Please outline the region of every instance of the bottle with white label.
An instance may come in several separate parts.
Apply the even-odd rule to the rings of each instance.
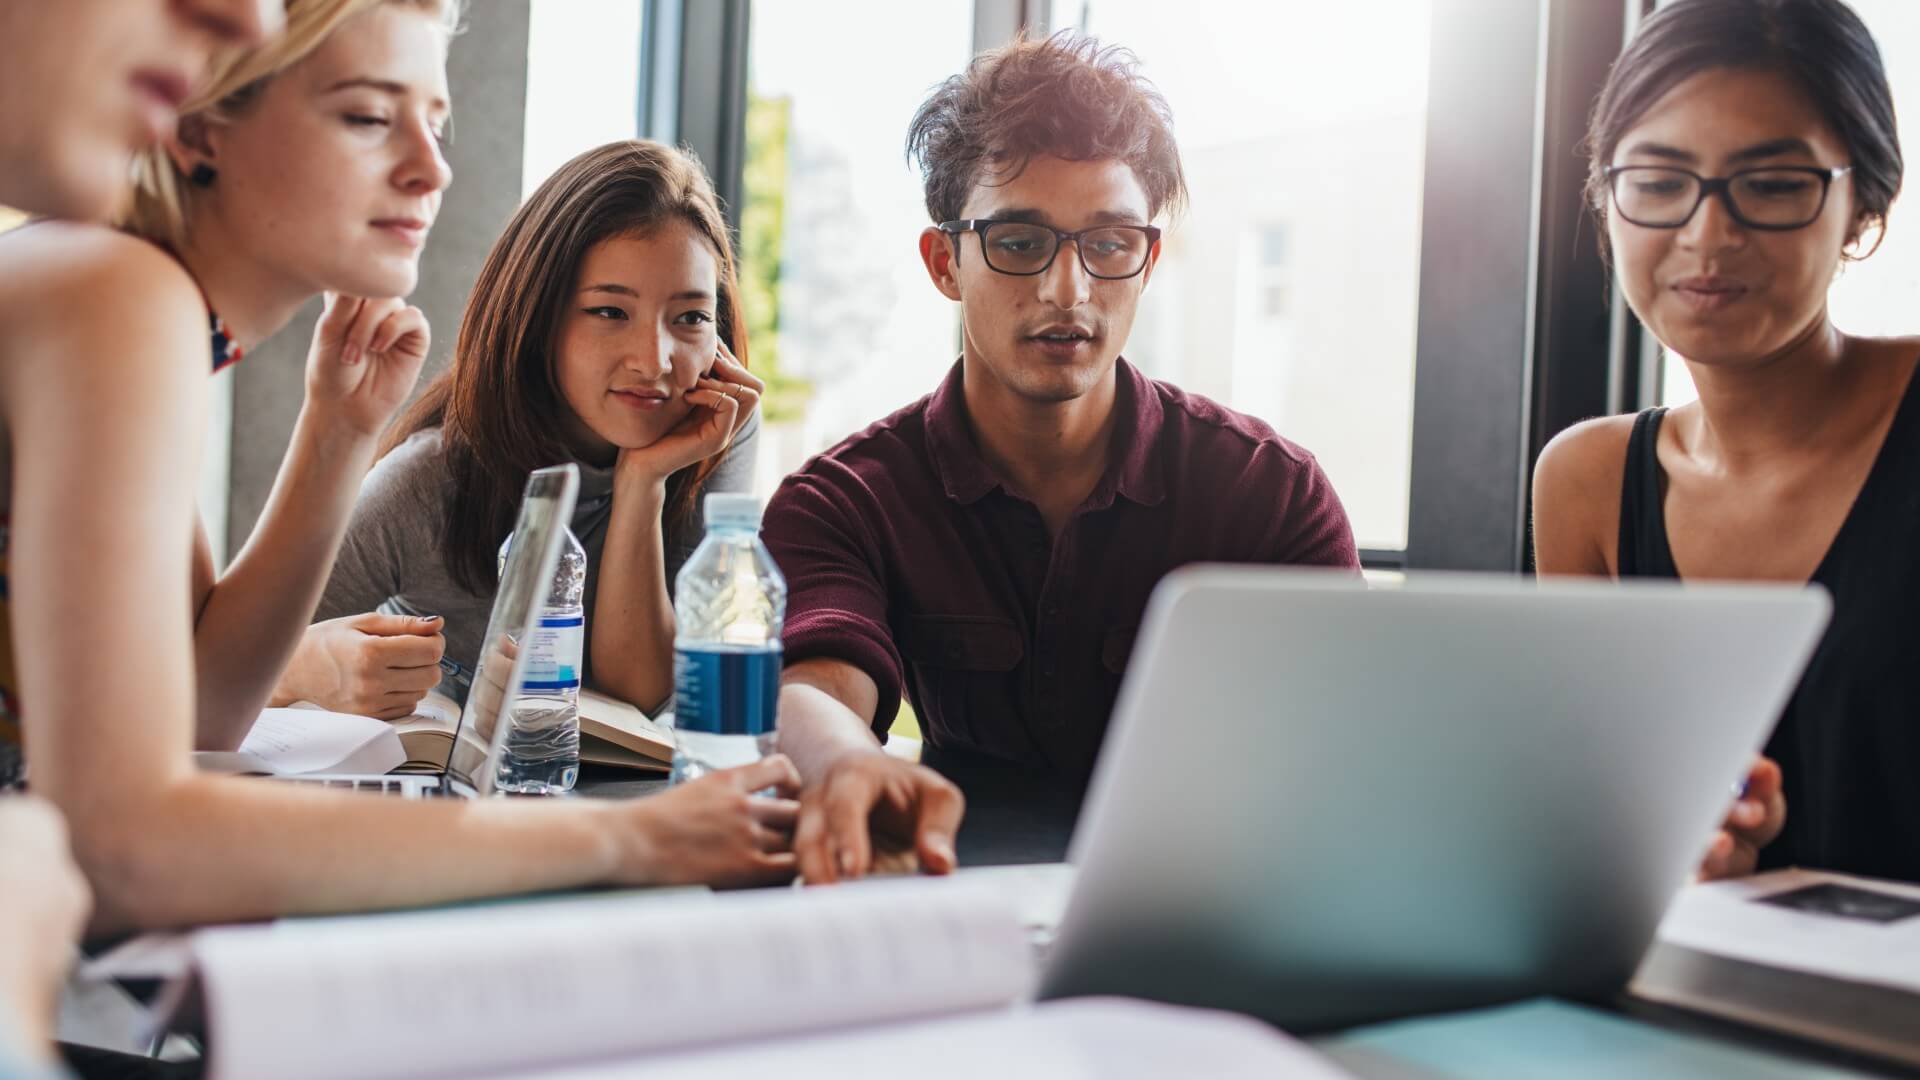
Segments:
[[[586,579],[586,556],[581,544],[568,529],[553,581],[530,640],[520,644],[527,657],[520,692],[509,705],[510,728],[496,784],[501,791],[530,795],[559,794],[573,789],[579,770],[578,698],[584,650],[584,595]],[[510,535],[499,552],[499,568],[503,572],[513,539]]]

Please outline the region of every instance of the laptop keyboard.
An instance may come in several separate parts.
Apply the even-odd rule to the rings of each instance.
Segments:
[[[445,793],[443,785],[421,777],[347,778],[308,778],[288,777],[284,781],[304,785],[373,793],[405,796],[411,794],[418,797],[442,797]]]

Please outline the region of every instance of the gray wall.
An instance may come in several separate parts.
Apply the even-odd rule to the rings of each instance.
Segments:
[[[454,176],[423,258],[420,285],[412,299],[425,313],[433,326],[434,346],[421,383],[445,366],[455,339],[462,306],[489,248],[520,201],[527,67],[529,0],[480,0],[469,5],[466,31],[452,43],[448,71],[454,111],[453,137],[447,153]],[[319,304],[316,300],[300,317],[234,369],[227,551],[239,551],[264,506],[302,402],[304,360]]]

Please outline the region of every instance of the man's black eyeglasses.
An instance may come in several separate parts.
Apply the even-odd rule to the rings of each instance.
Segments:
[[[1686,225],[1708,197],[1718,195],[1734,220],[1746,228],[1767,231],[1789,231],[1807,227],[1820,217],[1833,181],[1851,172],[1850,167],[1828,168],[1805,166],[1760,167],[1738,170],[1725,177],[1707,178],[1684,168],[1665,166],[1613,166],[1605,171],[1615,209],[1625,221],[1647,228],[1672,229]]]
[[[965,219],[940,223],[937,228],[952,236],[971,231],[979,236],[983,258],[990,269],[1004,274],[1020,276],[1040,275],[1050,268],[1062,244],[1073,241],[1082,267],[1093,278],[1111,280],[1131,278],[1144,270],[1153,245],[1160,239],[1161,229],[1145,225],[1108,225],[1068,233],[1036,223],[990,219]]]

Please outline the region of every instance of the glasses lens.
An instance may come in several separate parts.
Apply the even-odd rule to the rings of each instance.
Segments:
[[[1792,170],[1754,170],[1737,174],[1731,179],[1730,190],[1734,202],[1743,217],[1760,226],[1797,227],[1808,224],[1818,217],[1824,201],[1825,185],[1816,173]]]
[[[988,226],[982,237],[986,259],[990,267],[1003,273],[1020,274],[1036,273],[1046,266],[1053,255],[1056,239],[1051,229],[1020,223],[995,223]]]
[[[1147,235],[1141,230],[1117,227],[1091,230],[1083,234],[1079,243],[1082,259],[1089,272],[1095,276],[1107,278],[1123,278],[1138,273],[1144,265],[1149,247]]]
[[[1681,224],[1691,215],[1699,199],[1699,182],[1697,177],[1684,170],[1655,167],[1635,167],[1622,170],[1614,174],[1613,189],[1617,209],[1628,221],[1645,226],[1669,226]]]

